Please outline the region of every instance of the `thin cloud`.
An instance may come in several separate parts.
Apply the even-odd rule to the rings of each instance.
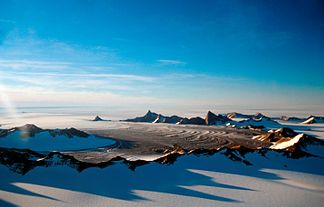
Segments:
[[[155,78],[153,77],[148,76],[144,76],[128,74],[119,74],[105,73],[101,74],[93,73],[60,73],[40,72],[3,72],[2,75],[5,76],[31,76],[55,77],[53,78],[58,77],[58,78],[62,77],[77,78],[108,78],[121,80],[128,81],[137,81],[150,82],[155,80]]]
[[[187,63],[179,60],[164,59],[160,59],[160,60],[157,61],[163,64],[174,65],[183,65]]]
[[[45,61],[41,61],[21,60],[1,60],[0,58],[0,70],[1,68],[18,69],[60,69],[66,69],[70,64],[71,63],[65,62]]]

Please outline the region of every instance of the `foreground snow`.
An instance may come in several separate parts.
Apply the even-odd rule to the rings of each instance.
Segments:
[[[231,206],[235,205],[240,206],[320,206],[324,198],[324,167],[320,158],[287,159],[274,152],[264,157],[259,154],[250,153],[245,156],[253,165],[247,166],[239,162],[233,162],[220,153],[212,156],[203,156],[197,157],[192,155],[180,157],[174,165],[162,165],[155,163],[148,164],[137,168],[135,172],[128,169],[123,165],[118,163],[112,166],[103,169],[97,168],[90,168],[80,173],[66,166],[38,167],[23,176],[11,172],[5,166],[0,166],[0,206],[7,206]]]

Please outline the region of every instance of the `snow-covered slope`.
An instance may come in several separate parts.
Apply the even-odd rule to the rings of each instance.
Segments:
[[[282,125],[268,117],[262,117],[258,119],[251,118],[246,120],[240,121],[236,123],[236,127],[253,126],[258,127],[262,127],[266,129],[276,129],[282,127],[280,126]]]
[[[0,138],[0,147],[4,148],[27,149],[35,151],[64,151],[83,150],[93,148],[104,147],[112,145],[116,142],[111,139],[105,138],[101,138],[93,135],[89,135],[86,133],[73,128],[65,129],[61,129],[45,130],[38,127],[34,125],[25,125],[25,126],[14,128],[7,130],[2,130],[3,134]]]

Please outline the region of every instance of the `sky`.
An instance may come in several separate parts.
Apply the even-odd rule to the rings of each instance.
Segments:
[[[152,109],[168,111],[213,109],[218,107],[267,109],[271,108],[304,110],[309,109],[319,110],[324,104],[324,4],[322,0],[276,0],[270,1],[244,0],[181,0],[117,0],[93,1],[87,0],[71,1],[59,0],[54,1],[42,0],[34,1],[0,0],[0,106],[8,107],[33,106],[97,106],[144,109]]]

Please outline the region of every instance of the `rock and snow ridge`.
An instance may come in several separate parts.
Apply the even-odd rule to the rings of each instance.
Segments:
[[[5,130],[1,130],[0,147],[5,148],[24,149],[28,149],[39,152],[60,151],[83,150],[108,146],[113,145],[116,141],[106,138],[100,138],[96,136],[88,134],[82,131],[78,130],[74,128],[62,129],[42,129],[34,125],[27,124],[23,126]]]
[[[92,121],[104,121],[101,117],[97,115]]]
[[[316,119],[314,118],[316,117],[311,117],[306,120],[301,123],[303,124],[310,124],[317,123]]]
[[[230,112],[232,113],[227,113],[226,116],[230,119],[236,118],[245,119],[259,119],[263,117],[264,117],[264,115],[260,113],[257,113],[253,115],[248,115],[236,112]]]
[[[204,125],[224,125],[229,122],[232,122],[232,120],[220,114],[216,115],[210,111],[207,112],[207,114],[204,119],[200,117],[190,117],[192,118],[181,117],[176,115],[170,116],[166,116],[152,112],[149,110],[144,116],[140,117],[135,117],[137,118],[123,120],[123,121],[130,122],[137,122],[158,123],[162,123],[179,124],[183,124]]]

